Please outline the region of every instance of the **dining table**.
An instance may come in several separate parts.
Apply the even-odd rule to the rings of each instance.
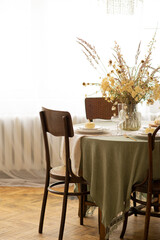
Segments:
[[[123,219],[124,213],[130,209],[130,196],[132,191],[132,187],[135,183],[139,183],[146,177],[148,166],[148,136],[145,132],[146,122],[144,127],[143,124],[139,131],[125,131],[121,130],[117,133],[116,125],[111,121],[108,120],[104,121],[99,121],[95,122],[95,131],[93,130],[86,129],[84,124],[74,125],[75,135],[70,143],[71,147],[71,155],[72,163],[75,168],[74,170],[78,173],[78,169],[81,168],[84,179],[86,179],[89,184],[90,191],[90,195],[93,201],[99,208],[101,212],[100,240],[107,239],[112,232]],[[154,166],[153,171],[155,179],[160,177],[160,164],[159,160],[160,150],[160,136],[158,136],[156,140],[156,146],[154,152]]]

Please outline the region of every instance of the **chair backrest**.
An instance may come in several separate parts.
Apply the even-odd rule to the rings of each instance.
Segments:
[[[149,162],[148,181],[150,185],[152,185],[153,175],[153,152],[155,148],[155,144],[156,136],[157,133],[160,129],[160,124],[155,130],[152,135],[150,132],[148,135],[148,141],[149,157]]]
[[[73,137],[74,136],[74,132],[73,127],[71,116],[69,112],[61,111],[57,111],[44,108],[43,107],[41,113],[40,111],[40,116],[42,127],[44,140],[46,156],[47,171],[49,171],[51,167],[50,164],[49,144],[48,141],[47,133],[49,133],[55,136],[59,136],[57,137],[64,136],[65,138],[65,144],[66,162],[66,166],[68,166],[68,160],[70,159],[69,142],[69,137]]]
[[[47,109],[43,107],[42,110],[42,112],[43,118],[41,119],[42,123],[45,123],[44,126],[45,131],[55,136],[66,136],[67,133],[68,137],[73,137],[74,135],[73,126],[71,116],[69,112],[62,111],[58,111]],[[66,119],[67,125],[65,129],[64,119]]]
[[[113,113],[112,109],[113,103],[109,102],[103,97],[99,97],[97,98],[85,98],[85,102],[86,118],[90,120],[91,122],[94,119],[111,119],[112,115],[113,117]],[[116,113],[117,115],[118,111],[116,108]]]

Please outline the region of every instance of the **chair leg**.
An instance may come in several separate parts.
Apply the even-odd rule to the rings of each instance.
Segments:
[[[85,217],[86,213],[86,209],[85,200],[87,199],[87,195],[81,195],[79,198],[79,209],[80,207],[79,211],[80,215],[79,213],[80,221],[80,225],[83,225],[83,218]],[[79,186],[79,190],[80,192],[84,192],[87,191],[87,185],[85,184],[80,184]]]
[[[84,210],[83,212],[84,200],[84,195],[83,195],[81,196],[80,197],[80,225],[83,225],[83,214]]]
[[[63,239],[63,235],[65,222],[66,214],[67,205],[68,193],[69,183],[66,179],[65,186],[63,200],[62,212],[61,217],[61,222],[60,227],[59,236],[58,240],[62,240]]]
[[[81,196],[78,197],[79,201],[78,215],[81,219],[81,203],[83,203],[83,218],[84,218],[86,214],[87,208],[85,204],[85,203],[87,199],[87,195],[83,195],[83,202]],[[87,186],[88,185],[84,184],[79,183],[78,186],[78,190],[79,192],[83,192],[87,191]]]
[[[48,184],[46,183],[44,190],[43,200],[42,204],[41,213],[39,225],[39,233],[42,233],[43,227],[44,218],[46,205],[47,201],[48,193]]]
[[[124,218],[123,226],[122,231],[120,237],[120,239],[123,239],[124,234],[125,234],[128,220],[128,212],[126,212]]]
[[[136,192],[133,192],[133,196],[136,200]],[[133,199],[133,205],[136,209],[136,203]],[[137,216],[137,213],[135,211],[134,215]]]
[[[150,220],[151,206],[151,201],[152,195],[150,194],[148,194],[147,199],[146,213],[145,220],[144,234],[144,238],[142,239],[147,240],[148,238],[149,226]]]
[[[159,212],[159,206],[154,206],[154,210],[155,212]],[[154,197],[157,198],[158,198],[157,203],[159,203],[159,195],[158,194],[154,194]]]

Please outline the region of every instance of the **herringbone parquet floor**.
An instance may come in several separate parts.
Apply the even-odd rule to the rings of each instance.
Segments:
[[[0,239],[3,240],[58,240],[58,235],[61,211],[62,197],[54,195],[49,194],[48,203],[46,211],[46,215],[43,234],[38,234],[38,226],[41,204],[43,192],[43,188],[5,187],[0,187]],[[64,235],[64,240],[98,240],[99,238],[98,231],[97,210],[95,210],[94,215],[84,219],[84,226],[79,226],[79,219],[77,215],[78,209],[78,200],[74,199],[69,199],[68,203],[68,207],[67,216]],[[142,240],[143,230],[144,217],[140,216],[136,217],[130,217],[126,234],[124,240]],[[151,219],[150,235],[149,240],[160,240],[160,219]],[[117,229],[116,229],[110,238],[110,240],[118,240],[121,230],[121,226]]]

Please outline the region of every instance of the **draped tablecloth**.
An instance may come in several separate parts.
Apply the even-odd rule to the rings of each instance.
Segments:
[[[115,128],[111,122],[105,122],[105,127],[108,127],[108,133],[102,134],[97,136],[93,135],[87,136],[74,134],[76,135],[70,140],[72,166],[77,174],[80,165],[83,172],[83,176],[88,182],[90,186],[90,195],[98,207],[100,207],[102,214],[102,222],[106,228],[111,230],[115,228],[110,224],[116,219],[118,215],[128,210],[130,206],[130,196],[133,184],[138,183],[145,178],[148,166],[148,143],[147,138],[142,139],[136,138],[136,141],[127,138],[122,135],[120,136],[115,135]],[[160,140],[157,140],[154,155],[154,177],[156,178],[160,177],[160,164],[159,160],[160,152]],[[103,123],[99,124],[103,126]]]
[[[139,182],[143,180],[146,175],[148,164],[148,144],[147,140],[140,140],[134,141],[124,137],[125,136],[112,136],[108,137],[104,136],[89,136],[81,139],[81,159],[83,171],[83,177],[87,180],[90,185],[90,194],[97,206],[99,206],[102,212],[102,222],[105,227],[110,227],[111,222],[120,212],[124,212],[129,209],[130,205],[130,197],[132,185]],[[160,164],[159,160],[160,152],[160,143],[158,140],[154,153],[154,160],[155,164],[154,171],[154,177],[156,178],[160,177]]]
[[[105,127],[109,129],[104,133],[96,136],[92,135],[88,136],[76,133],[74,137],[70,139],[70,148],[72,167],[74,172],[78,174],[80,168],[82,168],[83,176],[88,182],[90,186],[90,196],[96,204],[101,210],[102,214],[102,223],[108,230],[108,235],[118,223],[116,221],[119,214],[123,214],[130,208],[130,196],[133,185],[142,181],[145,177],[147,173],[148,163],[148,141],[147,136],[143,138],[135,138],[135,141],[125,137],[123,131],[121,136],[115,135],[115,128],[112,122],[105,122]],[[160,164],[159,160],[160,152],[160,139],[158,139],[155,145],[155,149],[153,154],[155,163],[153,170],[155,179],[160,177]],[[103,126],[104,123],[97,123],[98,125]],[[131,132],[127,132],[127,134],[131,134]]]

